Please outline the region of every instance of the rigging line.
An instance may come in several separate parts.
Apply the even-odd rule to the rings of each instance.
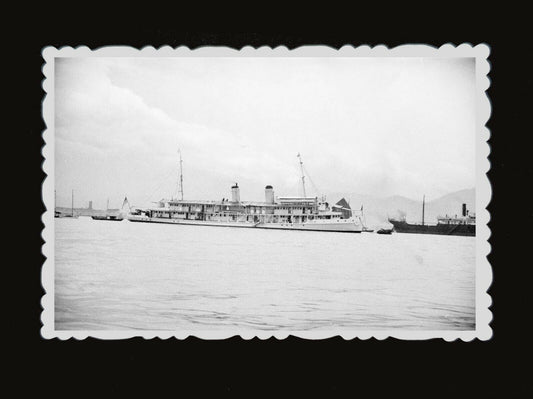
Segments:
[[[305,166],[303,166],[303,169],[306,175],[306,176],[311,183],[312,187],[313,186],[315,193],[316,194],[318,195],[319,194],[319,190],[318,189],[307,170]]]
[[[142,198],[146,201],[151,202],[155,199],[156,193],[160,193],[164,183],[164,181],[160,181],[156,183],[153,190],[150,191],[149,194],[146,195]],[[158,195],[159,197],[162,195]]]
[[[154,199],[156,192],[160,192],[163,185],[167,185],[168,187],[168,180],[170,177],[174,172],[174,168],[168,170],[166,174],[162,176],[160,180],[156,180],[154,184],[152,185],[153,189],[150,194],[147,195],[142,198],[146,200],[146,201],[150,201]]]
[[[178,149],[179,159],[179,178],[176,182],[175,186],[175,190],[172,194],[172,198],[174,198],[182,200],[184,199],[183,194],[183,162],[180,149]]]
[[[161,185],[161,179],[162,179],[166,180],[169,176],[171,172],[170,169],[167,173],[158,179],[154,180],[148,191],[149,192],[153,193],[153,191]]]
[[[171,194],[171,199],[179,198],[178,197],[180,191],[179,182],[177,182],[174,186],[173,190]]]
[[[291,186],[291,190],[294,190],[295,194],[296,192],[299,196],[301,192],[302,193],[301,177],[297,177],[299,178],[295,178],[294,181]]]
[[[180,171],[179,190],[180,195],[181,193],[181,198],[179,199],[183,200],[184,199],[183,186],[183,162],[181,152],[181,151],[178,147],[180,166]]]

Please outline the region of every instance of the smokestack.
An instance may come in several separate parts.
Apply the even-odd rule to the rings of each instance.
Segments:
[[[464,202],[462,205],[462,216],[465,217],[467,216],[467,212],[466,205]]]
[[[236,203],[240,203],[240,191],[238,185],[238,183],[235,183],[235,185],[231,187],[232,191],[232,202]]]
[[[271,185],[267,185],[265,188],[265,202],[268,204],[274,204],[274,193],[273,188]]]

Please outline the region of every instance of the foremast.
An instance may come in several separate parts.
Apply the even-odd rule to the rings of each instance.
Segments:
[[[183,169],[182,167],[183,163],[180,149],[178,149],[180,166],[180,177],[179,175],[180,180],[179,181],[179,186],[180,198],[183,202],[184,197],[183,192]]]
[[[306,196],[305,183],[305,177],[303,167],[303,162],[300,153],[298,153],[297,156],[299,159],[300,166],[301,172],[301,176],[303,192],[303,196],[304,198],[308,196]]]

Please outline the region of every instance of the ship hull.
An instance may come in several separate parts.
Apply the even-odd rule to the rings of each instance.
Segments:
[[[289,230],[314,231],[333,232],[356,233],[361,233],[362,228],[356,224],[352,223],[345,222],[333,223],[323,223],[318,222],[314,223],[262,223],[256,226],[259,228],[266,229]]]
[[[127,219],[133,222],[156,223],[183,225],[226,227],[267,229],[286,230],[314,231],[333,232],[337,232],[360,233],[363,228],[355,223],[346,222],[326,223],[315,222],[313,223],[263,223],[241,222],[208,221],[194,220],[157,218],[142,216],[131,215]]]
[[[431,225],[411,224],[404,221],[400,221],[389,219],[389,222],[393,224],[395,232],[401,233],[424,234],[444,235],[465,236],[475,236],[475,225],[471,224],[443,224]]]
[[[228,227],[251,228],[256,227],[256,224],[249,222],[226,222],[206,221],[196,220],[174,219],[157,218],[141,216],[129,216],[128,219],[133,222],[156,223],[168,224],[183,225],[210,226]]]

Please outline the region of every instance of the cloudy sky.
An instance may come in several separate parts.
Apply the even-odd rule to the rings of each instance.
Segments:
[[[475,64],[473,59],[386,58],[65,58],[56,60],[55,85],[56,188],[58,205],[70,206],[70,191],[75,190],[76,206],[86,206],[90,199],[98,209],[104,207],[109,197],[111,207],[119,207],[126,194],[133,205],[143,206],[162,197],[176,196],[179,171],[179,148],[183,159],[185,199],[219,199],[230,196],[230,186],[238,181],[243,201],[264,199],[264,185],[272,184],[277,195],[302,195],[297,154],[301,153],[308,176],[307,195],[348,192],[381,196],[400,195],[412,198],[435,198],[453,191],[475,186]]]

